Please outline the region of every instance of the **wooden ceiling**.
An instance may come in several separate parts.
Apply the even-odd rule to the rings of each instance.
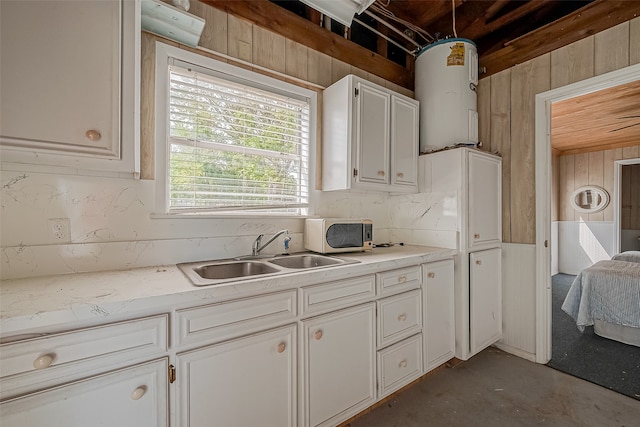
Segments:
[[[634,145],[640,145],[640,80],[630,83],[557,102],[552,105],[551,145],[557,155],[566,155],[624,147]]]
[[[481,78],[495,73],[634,18],[640,15],[640,0],[453,0],[378,0],[368,10],[402,33],[413,26],[434,37],[439,33],[441,37],[453,35],[453,5],[455,9],[456,36],[473,40],[478,45],[480,66],[484,71]],[[413,56],[409,54],[400,61],[391,57],[398,52],[381,37],[371,46],[366,36],[357,36],[358,24],[354,24],[344,38],[344,31],[337,29],[330,31],[320,27],[321,17],[320,13],[295,0],[199,0],[234,15],[361,69],[374,73],[405,88],[413,90]],[[373,27],[413,51],[416,46],[382,24],[373,22]],[[414,32],[409,32],[421,46],[429,43]],[[395,19],[375,11],[376,7],[394,15]],[[365,21],[370,17],[364,13],[355,17]]]

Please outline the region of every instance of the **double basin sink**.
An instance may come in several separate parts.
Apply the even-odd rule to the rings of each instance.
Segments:
[[[196,286],[216,285],[251,278],[285,274],[303,270],[316,269],[349,264],[360,263],[356,260],[350,260],[312,253],[299,253],[297,254],[274,256],[266,258],[254,257],[246,257],[214,261],[207,261],[177,264],[178,266],[192,282]]]

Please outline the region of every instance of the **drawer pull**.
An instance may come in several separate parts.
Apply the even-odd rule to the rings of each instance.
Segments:
[[[323,331],[321,329],[316,331],[315,330],[314,337],[316,340],[320,340],[321,339],[323,335]]]
[[[278,353],[282,353],[284,352],[286,348],[286,343],[284,342],[280,342],[277,347],[277,351]]]
[[[435,273],[433,272],[429,272],[427,275],[428,278],[435,278]]]
[[[401,368],[406,368],[407,364],[407,363],[406,359],[402,359],[404,360],[400,361],[398,366]]]
[[[398,316],[398,321],[402,322],[406,321],[407,317],[408,316],[404,313],[403,313]]]
[[[474,238],[477,239],[481,238],[480,237],[480,234],[476,233],[475,235],[474,233]]]
[[[376,173],[380,176],[384,177],[385,175],[385,171],[381,170],[380,170]]]
[[[399,172],[398,174],[397,172],[397,177],[401,178],[405,175],[401,172]]]
[[[46,354],[35,359],[33,363],[34,368],[38,370],[44,369],[49,367],[52,363],[54,358],[54,355],[50,354]]]
[[[406,276],[404,275],[398,277],[398,283],[405,283],[407,280]]]
[[[133,391],[131,395],[132,400],[138,400],[143,397],[147,390],[147,387],[145,386],[140,386]]]
[[[482,264],[481,260],[476,260],[476,265],[481,265]]]

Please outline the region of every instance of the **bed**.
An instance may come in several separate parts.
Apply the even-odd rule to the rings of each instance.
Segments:
[[[563,310],[573,318],[581,332],[587,326],[594,325],[594,332],[601,336],[635,346],[640,346],[640,251],[633,253],[623,253],[611,260],[600,261],[580,272],[574,280],[562,306]]]

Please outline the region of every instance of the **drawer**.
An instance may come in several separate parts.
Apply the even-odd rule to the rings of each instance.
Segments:
[[[301,289],[301,310],[304,315],[317,314],[323,312],[342,308],[371,300],[375,297],[375,277],[371,275],[351,279],[343,280],[315,286],[305,287]]]
[[[422,334],[417,334],[383,350],[378,351],[377,355],[378,365],[379,391],[379,398],[386,396],[408,384],[422,375]]]
[[[392,343],[421,331],[422,324],[421,293],[419,289],[383,299],[378,301],[378,348],[384,347]]]
[[[223,340],[248,334],[290,322],[296,318],[297,289],[287,291],[236,300],[176,311],[176,341],[178,346],[182,346],[196,344],[200,345]]]
[[[379,296],[387,296],[414,289],[419,289],[422,283],[422,278],[420,266],[414,266],[410,267],[383,272],[376,274],[377,278],[377,291]]]
[[[156,316],[44,336],[37,338],[0,345],[0,375],[3,383],[0,398],[18,394],[76,379],[111,368],[161,355],[167,351],[168,335],[168,314]]]

